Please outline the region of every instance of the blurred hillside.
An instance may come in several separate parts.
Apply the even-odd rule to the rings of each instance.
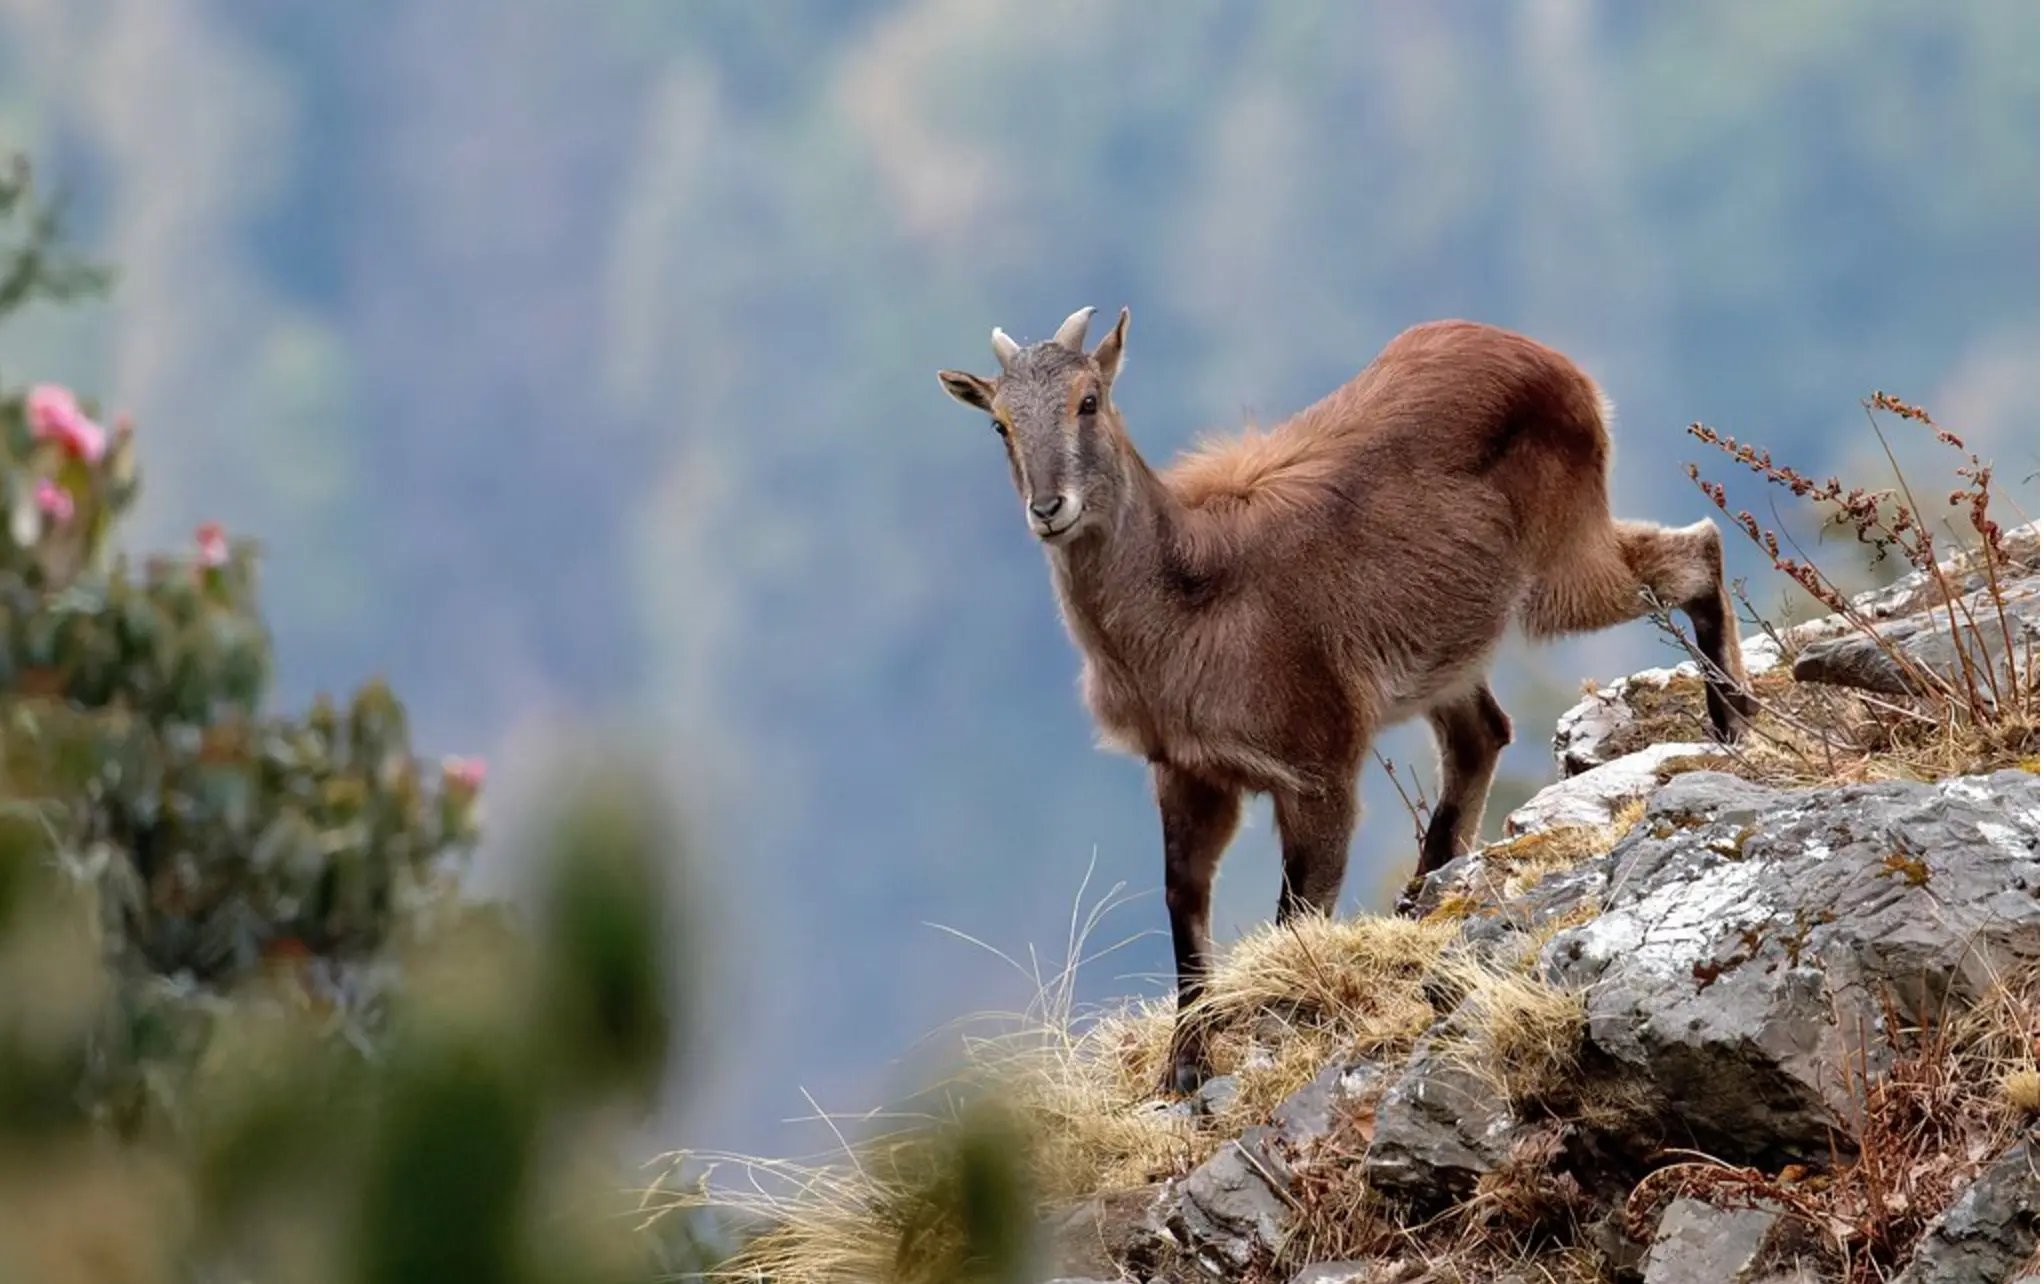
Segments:
[[[1523,328],[1582,359],[1618,401],[1621,509],[1689,521],[1706,507],[1679,470],[1694,419],[1869,482],[1883,475],[1856,399],[1877,387],[1931,406],[2036,510],[2038,10],[2018,0],[1935,7],[1892,0],[1374,4],[995,5],[967,0],[324,4],[311,0],[0,0],[0,136],[69,194],[73,238],[121,271],[112,299],[0,329],[0,371],[90,386],[154,425],[133,542],[165,545],[208,517],[260,532],[283,702],[379,670],[407,693],[422,750],[495,745],[493,834],[517,830],[521,774],[563,710],[642,716],[673,737],[719,874],[721,1083],[689,1141],[786,1151],[773,1121],[804,1111],[798,1084],[832,1107],[881,1098],[872,1078],[916,1037],[962,1011],[1017,1002],[1024,987],[999,961],[924,924],[1057,956],[1086,866],[1142,895],[1110,919],[1109,937],[1162,929],[1154,820],[1138,765],[1095,754],[1044,574],[990,437],[935,387],[939,366],[990,368],[989,328],[1035,339],[1079,304],[1132,307],[1132,370],[1116,391],[1140,444],[1162,457],[1203,430],[1282,416],[1347,377],[1407,323],[1456,314]],[[1665,645],[1644,625],[1561,649],[1507,652],[1498,682],[1521,728],[1547,727],[1582,678],[1663,662]],[[1349,896],[1377,902],[1411,861],[1408,819],[1381,772],[1371,774]],[[1265,917],[1277,890],[1266,809],[1255,814],[1220,882],[1224,934]],[[1126,993],[1169,965],[1154,934],[1091,969],[1086,994]],[[1494,816],[1550,771],[1536,730],[1510,755]],[[1425,736],[1408,729],[1383,747],[1432,786]]]

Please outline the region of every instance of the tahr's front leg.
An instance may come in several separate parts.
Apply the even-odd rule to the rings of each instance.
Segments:
[[[1176,968],[1178,1013],[1171,1047],[1160,1086],[1165,1093],[1195,1092],[1207,1071],[1204,1024],[1197,1013],[1211,954],[1210,916],[1212,883],[1223,853],[1240,820],[1240,791],[1215,785],[1160,762],[1152,768],[1162,822],[1165,865],[1165,894]]]

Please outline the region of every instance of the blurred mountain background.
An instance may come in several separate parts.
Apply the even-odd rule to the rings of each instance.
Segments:
[[[490,756],[493,840],[475,878],[505,886],[521,791],[571,718],[657,726],[686,765],[673,784],[713,852],[716,1047],[707,1085],[648,1144],[812,1150],[829,1139],[790,1117],[881,1101],[918,1037],[969,1011],[1020,1006],[1035,987],[953,931],[1058,966],[1075,898],[1128,884],[1093,945],[1145,933],[1082,973],[1084,998],[1160,992],[1168,968],[1154,815],[1140,764],[1093,752],[1070,649],[992,436],[937,389],[938,367],[992,368],[989,329],[1040,339],[1076,306],[1132,307],[1131,369],[1115,391],[1139,444],[1160,462],[1202,432],[1281,418],[1349,377],[1406,324],[1457,315],[1524,329],[1579,358],[1619,404],[1618,509],[1683,523],[1707,511],[1680,465],[1699,460],[1765,519],[1764,496],[1683,433],[1699,419],[1815,471],[1879,486],[1888,468],[1857,401],[1876,387],[1924,404],[1984,455],[2034,516],[2038,396],[2038,6],[2025,0],[1435,3],[697,0],[0,0],[0,137],[65,194],[72,240],[120,271],[108,302],[28,314],[0,331],[0,366],[13,380],[62,380],[135,415],[147,488],[131,528],[137,546],[171,546],[206,518],[259,535],[286,705],[380,672],[407,694],[421,748]],[[1556,648],[1508,647],[1496,677],[1519,728],[1491,820],[1549,777],[1545,734],[1581,681],[1680,658],[1644,623]],[[1373,766],[1347,897],[1381,909],[1415,854],[1404,805]],[[1269,914],[1278,878],[1267,804],[1253,812],[1219,883],[1223,935]],[[1407,727],[1380,747],[1433,788],[1427,737]],[[1945,465],[1920,442],[1898,442],[1906,464]],[[1765,569],[1734,537],[1734,574]]]

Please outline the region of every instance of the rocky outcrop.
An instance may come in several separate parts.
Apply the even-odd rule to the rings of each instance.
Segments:
[[[1613,682],[1570,711],[1555,735],[1559,779],[1506,818],[1507,840],[1438,869],[1409,893],[1415,912],[1453,922],[1458,973],[1427,982],[1435,1024],[1396,1058],[1339,1057],[1262,1124],[1225,1143],[1190,1174],[1091,1208],[1095,1228],[1113,1220],[1127,1248],[1083,1272],[1096,1279],[1294,1280],[1299,1284],[1463,1278],[1418,1250],[1324,1262],[1299,1257],[1310,1190],[1331,1153],[1366,1197],[1416,1226],[1458,1216],[1516,1216],[1608,1277],[1638,1284],[1783,1284],[1841,1279],[1835,1226],[1770,1174],[1825,1171],[1811,1192],[1850,1168],[1868,1113],[1868,1092],[1925,1031],[2007,985],[2035,987],[2039,952],[2039,781],[2034,768],[1809,789],[1772,788],[1729,774],[1727,753],[1701,736],[1665,738],[1675,716],[1656,697],[1702,705],[1693,665]],[[2034,1267],[2039,1235],[2034,1090],[2022,1141],[1996,1155],[2015,1126],[1952,1156],[1935,1190],[1957,1192],[1881,1270],[1915,1284],[2009,1279]],[[1576,1006],[1551,1082],[1529,1097],[1469,1059],[1490,1021],[1466,968],[1501,969]],[[1784,634],[1792,660],[1769,638],[1747,640],[1748,665],[1778,681],[1840,677],[1876,691],[1884,679],[1837,620],[1820,620]],[[1930,581],[1921,575],[1857,600],[1919,663],[1937,660],[1921,618]],[[1742,1173],[1744,1196],[1682,1186],[1642,1213],[1630,1205],[1672,1148]],[[1227,1108],[1236,1084],[1218,1079],[1177,1108],[1193,1128]],[[2016,575],[2036,576],[2035,529],[2012,533]],[[2035,639],[2035,588],[2012,619]]]
[[[1587,993],[1590,1044],[1658,1101],[1665,1121],[1731,1160],[1787,1160],[1822,1149],[1858,1112],[1841,1070],[1864,1052],[1874,1073],[1883,1070],[1885,1012],[1937,1013],[1983,997],[1994,980],[2036,968],[2038,944],[2038,780],[2012,771],[1927,784],[1885,783],[1815,791],[1770,791],[1713,772],[1681,776],[1654,796],[1639,827],[1606,858],[1605,913],[1554,938],[1543,956],[1551,981]]]
[[[1796,679],[1853,687],[1888,695],[1929,695],[1941,690],[1963,692],[1972,686],[1989,705],[2001,697],[2002,682],[1979,677],[2006,671],[2013,656],[2017,665],[2036,653],[2039,624],[2039,578],[2033,575],[2000,589],[2000,608],[1988,589],[1966,596],[1951,611],[1942,606],[1877,625],[1869,632],[1856,632],[1810,642],[1795,657],[1791,671]]]
[[[1536,966],[1552,985],[1585,995],[1588,1052],[1611,1095],[1632,1101],[1682,1144],[1701,1145],[1728,1160],[1780,1163],[1821,1153],[1849,1134],[1860,1107],[1841,1068],[1863,1057],[1870,1073],[1884,1070],[1888,1014],[1951,1011],[1984,996],[1997,979],[2036,971],[2039,927],[2037,777],[2017,770],[1927,784],[1897,782],[1805,791],[1773,790],[1713,771],[1683,773],[1650,794],[1642,819],[1610,852],[1555,877],[1526,898],[1548,922],[1581,907],[1599,911],[1581,925],[1560,929],[1541,949]],[[1454,1199],[1499,1164],[1511,1141],[1511,1121],[1493,1088],[1434,1052],[1432,1040],[1423,1043],[1380,1103],[1369,1173],[1385,1190],[1431,1203]],[[1472,922],[1475,941],[1523,937],[1504,913]]]
[[[2016,770],[1929,783],[1893,782],[1820,790],[1777,790],[1702,769],[1651,786],[1641,818],[1612,850],[1552,876],[1507,909],[1542,903],[1549,921],[1577,907],[1597,910],[1583,922],[1550,931],[1532,959],[1535,976],[1585,998],[1580,1087],[1632,1105],[1620,1123],[1637,1134],[1603,1146],[1638,1156],[1669,1143],[1768,1169],[1848,1155],[1863,1102],[1846,1065],[1878,1077],[1891,1054],[1891,1015],[1958,1010],[2005,978],[2036,972],[2039,928],[2037,776]],[[1278,1259],[1292,1229],[1297,1175],[1344,1118],[1366,1110],[1371,1123],[1360,1175],[1381,1195],[1425,1213],[1471,1198],[1534,1124],[1451,1048],[1479,1018],[1464,1001],[1398,1065],[1343,1061],[1156,1199],[1155,1230],[1208,1278],[1237,1279]],[[1779,1281],[1829,1278],[1816,1266],[1761,1251],[1781,1210],[1723,1211],[1696,1200],[1675,1200],[1648,1246],[1585,1236],[1613,1261],[1656,1281]],[[2034,1149],[1987,1170],[1927,1239],[1913,1279],[1969,1279],[1954,1262],[1997,1261],[2035,1245],[2035,1212],[2023,1223],[2022,1185],[2007,1177]],[[1533,939],[1502,914],[1468,920],[1471,944]],[[1369,1278],[1388,1263],[1329,1265],[1327,1278]]]
[[[1072,1281],[1160,1277],[1172,1277],[1172,1246],[1157,1217],[1162,1186],[1151,1186],[1100,1195],[1050,1217],[1043,1229],[1046,1250],[1064,1279]]]
[[[1680,761],[1724,760],[1725,752],[1721,746],[1704,742],[1660,743],[1602,763],[1543,789],[1507,816],[1502,826],[1508,838],[1570,826],[1596,827],[1610,824],[1625,806],[1640,799],[1665,782],[1668,765]]]

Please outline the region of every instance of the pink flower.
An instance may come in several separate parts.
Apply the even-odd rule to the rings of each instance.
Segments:
[[[73,394],[60,385],[43,384],[32,387],[26,399],[26,413],[37,440],[56,439],[70,453],[90,463],[96,463],[104,456],[107,444],[106,432],[80,409]]]
[[[35,500],[39,509],[54,520],[56,524],[61,525],[69,521],[75,512],[74,500],[68,491],[47,479],[38,482],[35,493]]]
[[[471,791],[481,788],[486,772],[486,764],[482,759],[448,756],[442,763],[443,776],[445,780]]]
[[[208,521],[197,528],[198,559],[203,566],[216,567],[224,565],[229,559],[228,543],[222,527],[216,522]]]
[[[39,384],[31,388],[26,398],[26,412],[34,433],[39,439],[59,435],[64,426],[81,414],[73,394],[61,385]]]

